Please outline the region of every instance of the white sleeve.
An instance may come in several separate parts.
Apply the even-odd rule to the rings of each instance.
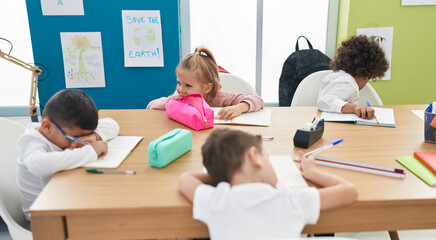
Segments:
[[[306,224],[316,224],[319,217],[320,211],[320,198],[319,191],[313,187],[307,188],[300,188],[296,189],[292,192],[291,192],[289,197],[293,199],[297,206],[302,212],[301,213],[303,217]]]
[[[203,184],[199,186],[198,186],[194,193],[193,210],[193,218],[201,221],[206,223],[208,221],[210,214],[210,209],[211,197],[213,194],[215,188],[212,186],[204,184]]]
[[[349,83],[340,83],[335,85],[334,87],[327,91],[323,89],[324,83],[321,87],[318,98],[317,105],[318,109],[322,111],[341,113],[341,110],[344,105],[348,103],[346,100],[352,98],[356,93],[355,89]]]
[[[27,168],[31,174],[37,177],[45,177],[50,176],[59,171],[73,169],[81,166],[88,162],[97,160],[98,157],[97,154],[91,145],[87,145],[80,148],[76,148],[71,150],[67,149],[60,151],[49,151],[48,147],[44,146],[44,142],[39,141],[39,142],[27,143],[22,156],[23,163]]]
[[[106,141],[116,137],[117,136],[118,136],[120,128],[117,122],[111,118],[102,118],[104,119],[99,119],[97,129],[94,131],[103,139],[101,140]]]

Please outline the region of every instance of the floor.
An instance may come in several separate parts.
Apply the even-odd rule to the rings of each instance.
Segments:
[[[376,232],[369,232],[347,233],[338,233],[334,236],[345,238],[355,239],[362,240],[390,240],[389,236],[387,231],[378,231]],[[416,230],[398,231],[399,236],[400,240],[425,240],[436,239],[436,229],[429,230]],[[9,235],[7,227],[3,220],[0,217],[0,240],[12,240],[11,236]],[[10,118],[16,120],[24,125],[31,121],[30,119],[24,118],[26,119],[20,118]]]
[[[1,217],[0,219],[0,240],[12,240],[11,236],[10,236],[6,225],[2,219]]]

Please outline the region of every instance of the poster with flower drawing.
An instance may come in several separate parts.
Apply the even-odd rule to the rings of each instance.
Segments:
[[[84,13],[83,0],[41,0],[41,7],[43,15],[84,15]]]
[[[101,32],[63,32],[61,35],[61,39],[64,67],[66,88],[82,88],[105,87],[105,81],[103,59],[101,37]]]

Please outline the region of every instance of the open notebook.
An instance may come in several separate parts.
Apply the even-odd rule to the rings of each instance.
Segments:
[[[284,185],[290,187],[308,187],[307,183],[303,177],[300,171],[295,164],[294,160],[290,156],[280,155],[269,155],[269,159],[275,172],[277,176],[279,185]],[[203,167],[203,172],[207,174],[207,169]]]
[[[230,124],[247,125],[264,126],[268,126],[270,125],[271,117],[271,110],[269,109],[262,109],[255,112],[253,112],[245,113],[241,115],[230,120],[223,120],[219,119],[218,112],[222,109],[220,108],[214,108],[216,107],[212,108],[214,111],[215,116],[214,120],[214,124]]]
[[[96,161],[90,162],[81,167],[96,168],[117,168],[122,162],[130,153],[142,139],[144,137],[138,136],[118,136],[106,142],[108,143],[108,152],[105,156],[99,157]]]
[[[357,123],[355,124],[366,125],[378,126],[389,127],[396,127],[395,121],[394,112],[392,108],[380,108],[374,107],[376,119],[374,118],[369,120],[361,118],[354,114],[335,113],[327,112],[322,112],[320,117],[324,119],[324,121],[329,122],[346,122],[348,121]]]
[[[291,156],[279,155],[270,155],[270,161],[276,173],[278,178],[279,184],[291,187],[306,187],[308,186],[301,173]]]

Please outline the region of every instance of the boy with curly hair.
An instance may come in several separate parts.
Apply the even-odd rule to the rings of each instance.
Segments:
[[[357,105],[359,98],[359,91],[363,89],[370,79],[383,77],[389,66],[384,53],[380,46],[375,40],[364,35],[350,37],[348,40],[342,42],[330,64],[330,67],[334,72],[326,76],[322,83],[318,97],[317,106],[319,110],[324,111],[342,113],[353,113],[362,118],[373,119],[375,110],[369,106]]]

